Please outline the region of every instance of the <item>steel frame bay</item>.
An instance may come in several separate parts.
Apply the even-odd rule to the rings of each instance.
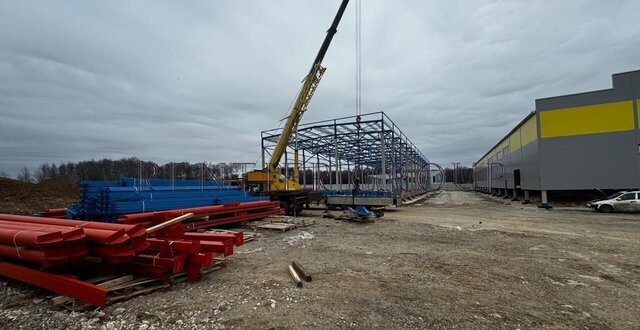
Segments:
[[[299,125],[288,144],[284,167],[289,169],[288,159],[292,159],[296,148],[302,156],[299,166],[302,170],[313,169],[313,182],[307,182],[306,175],[302,174],[301,182],[304,186],[318,190],[343,191],[351,190],[357,180],[362,190],[384,192],[393,197],[410,197],[421,194],[431,189],[430,163],[428,159],[384,112],[376,112],[355,116],[351,116],[303,124]],[[280,136],[282,129],[278,128],[261,131],[262,163],[265,164]],[[347,183],[343,180],[346,173]]]

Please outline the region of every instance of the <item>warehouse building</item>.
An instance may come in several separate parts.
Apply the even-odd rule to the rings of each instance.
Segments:
[[[640,133],[639,128],[640,70],[612,75],[613,85],[611,89],[540,99],[536,99],[536,108],[491,149],[474,164],[474,185],[476,190],[509,197],[516,201],[522,195],[525,203],[529,202],[530,191],[540,191],[541,207],[549,207],[547,191],[560,190],[631,189],[640,187]]]

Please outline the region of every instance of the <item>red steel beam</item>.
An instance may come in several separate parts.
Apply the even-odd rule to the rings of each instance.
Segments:
[[[0,261],[0,275],[7,277],[61,294],[65,295],[83,302],[102,307],[106,306],[108,289],[76,279],[69,276],[53,274],[6,262]]]
[[[269,211],[257,213],[252,213],[241,216],[235,216],[227,218],[216,219],[199,221],[197,222],[183,223],[185,229],[190,230],[201,229],[208,228],[225,224],[245,221],[262,218],[272,215],[276,215],[283,214],[282,210],[273,210]]]
[[[74,220],[70,220],[38,217],[24,216],[4,214],[0,214],[0,220],[17,222],[22,223],[28,223],[43,224],[68,227],[79,227],[85,229],[101,230],[106,231],[117,232],[123,230],[131,237],[138,237],[146,235],[146,231],[144,227],[137,225],[119,224],[95,222]]]
[[[99,229],[87,228],[80,226],[76,227],[72,226],[50,225],[37,223],[26,222],[22,222],[15,220],[8,221],[2,218],[3,214],[0,214],[0,227],[20,228],[34,230],[42,230],[45,228],[49,228],[63,230],[68,230],[77,228],[81,228],[88,239],[93,242],[100,243],[120,243],[124,239],[125,241],[130,238],[124,234],[126,233],[125,228],[116,231]],[[70,220],[62,220],[65,221],[72,221]]]
[[[200,240],[189,240],[185,241],[183,240],[173,240],[155,239],[151,238],[146,241],[151,244],[151,248],[157,249],[159,250],[164,248],[168,244],[170,248],[176,251],[187,252],[191,254],[200,252]]]
[[[61,231],[34,231],[2,227],[0,230],[0,243],[5,244],[9,244],[32,247],[48,245],[54,245],[62,243],[64,239]]]
[[[230,234],[222,233],[185,233],[183,236],[184,239],[196,239],[204,241],[217,241],[232,240],[235,246],[241,246],[244,242],[244,236],[242,232],[236,233],[228,233]]]
[[[152,221],[155,222],[161,222],[180,215],[188,213],[194,213],[194,218],[218,215],[229,214],[240,211],[259,210],[267,208],[280,208],[279,202],[263,201],[257,201],[255,202],[249,202],[199,207],[171,210],[151,212],[131,214],[122,215],[117,221],[121,223],[135,223]]]

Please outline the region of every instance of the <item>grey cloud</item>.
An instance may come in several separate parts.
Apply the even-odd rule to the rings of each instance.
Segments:
[[[159,162],[180,161],[255,161],[259,154],[259,131],[277,126],[287,112],[340,1],[252,1],[166,2],[36,1],[0,2],[0,98],[0,169],[15,174],[23,164],[34,168],[38,163],[135,156]],[[534,99],[610,87],[610,74],[639,68],[640,30],[636,23],[640,5],[638,1],[526,1],[492,2],[363,0],[363,112],[385,111],[432,161],[444,164],[455,162],[471,164],[534,108]],[[355,80],[354,7],[351,3],[323,64],[328,68],[304,121],[314,121],[354,114]]]

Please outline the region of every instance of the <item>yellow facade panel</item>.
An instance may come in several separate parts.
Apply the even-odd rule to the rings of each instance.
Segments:
[[[505,139],[501,144],[500,147],[500,151],[504,151],[504,149],[509,147],[509,139]]]
[[[533,116],[523,124],[520,129],[521,133],[521,148],[532,142],[537,141],[537,123],[536,116]]]
[[[520,149],[522,145],[521,138],[521,128],[519,128],[511,134],[509,138],[510,150],[511,154],[512,153]]]
[[[541,138],[547,138],[601,133],[614,132],[633,130],[635,126],[633,110],[633,101],[627,101],[560,109],[540,112]]]

